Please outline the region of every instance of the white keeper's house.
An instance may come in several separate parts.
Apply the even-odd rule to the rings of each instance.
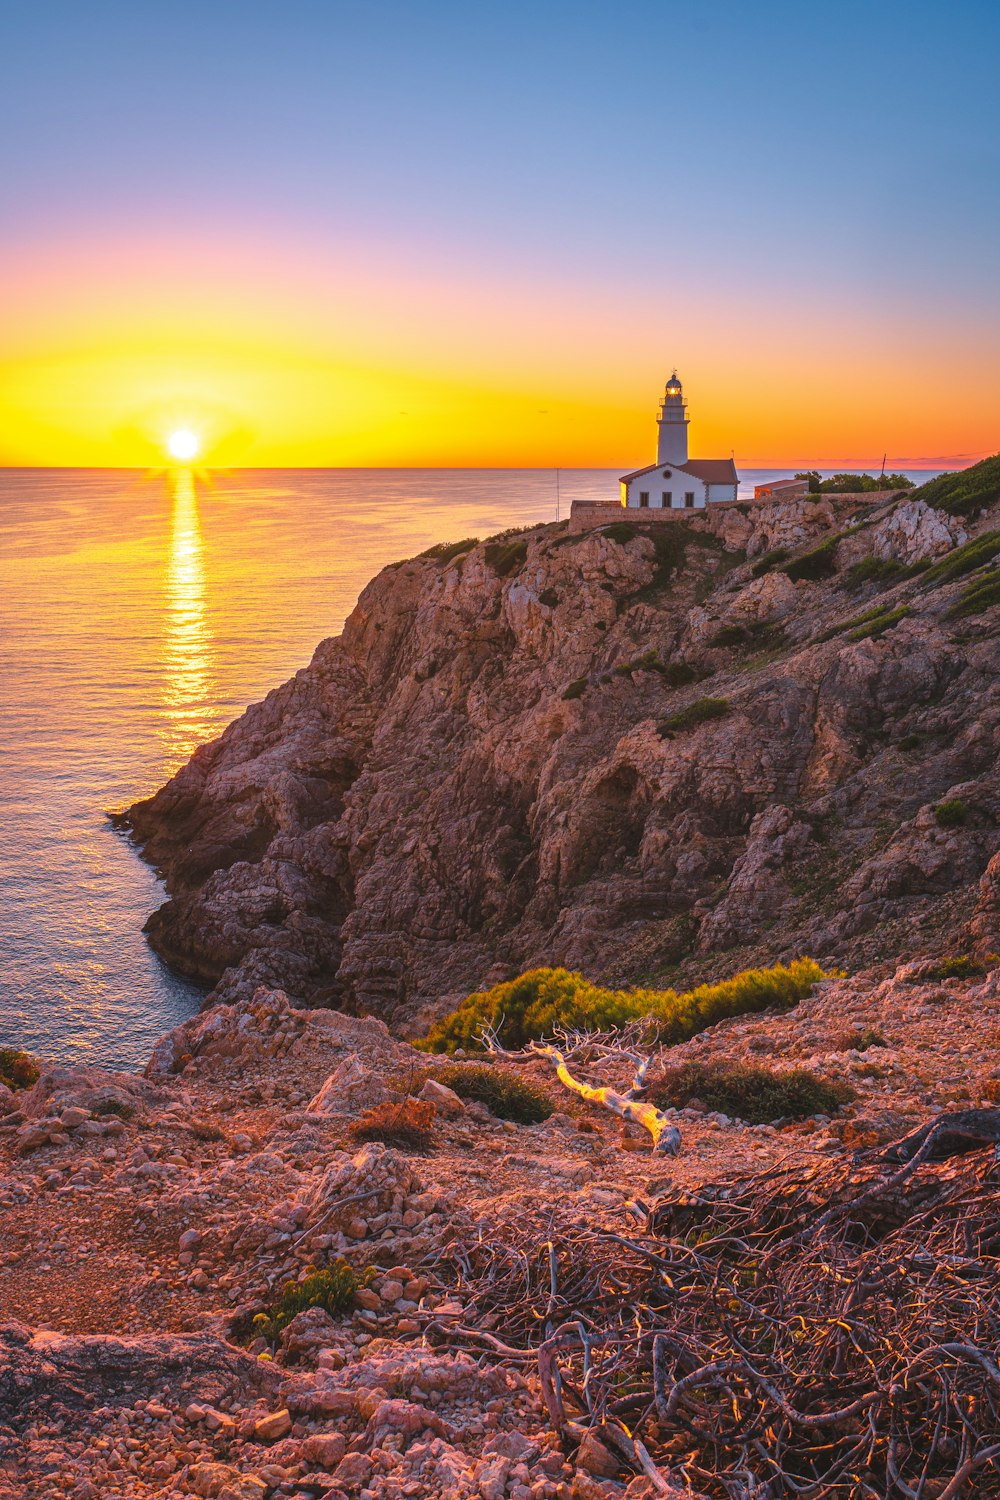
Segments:
[[[732,457],[721,459],[693,459],[688,457],[688,416],[681,383],[675,370],[666,385],[658,415],[657,459],[655,463],[622,476],[620,480],[621,504],[630,509],[701,509],[712,503],[736,501],[738,495],[739,477]]]

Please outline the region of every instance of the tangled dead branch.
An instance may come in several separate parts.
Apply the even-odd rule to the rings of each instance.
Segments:
[[[552,1423],[570,1445],[591,1427],[638,1472],[646,1472],[639,1445],[668,1492],[680,1485],[719,1500],[973,1500],[999,1500],[1000,1483],[1000,1165],[988,1148],[935,1161],[947,1149],[974,1145],[964,1124],[946,1116],[887,1161],[791,1166],[703,1187],[695,1194],[671,1186],[649,1205],[642,1232],[627,1236],[585,1227],[514,1249],[495,1242],[471,1250],[466,1267],[468,1289],[479,1312],[494,1311],[512,1343],[537,1344],[542,1391]],[[992,1144],[990,1121],[976,1120],[980,1146]]]
[[[569,1090],[589,1102],[596,1103],[618,1115],[642,1126],[651,1135],[654,1152],[665,1155],[677,1155],[681,1145],[680,1131],[667,1116],[644,1098],[647,1074],[655,1054],[649,1051],[644,1055],[631,1047],[625,1034],[556,1032],[560,1045],[533,1041],[519,1054],[508,1053],[500,1044],[494,1031],[485,1031],[482,1043],[491,1054],[509,1058],[538,1056],[551,1063],[561,1083]],[[570,1071],[573,1064],[603,1067],[612,1064],[627,1064],[634,1070],[631,1087],[620,1092],[608,1085],[590,1084]]]

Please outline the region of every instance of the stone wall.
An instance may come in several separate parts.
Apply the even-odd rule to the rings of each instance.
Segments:
[[[571,503],[570,532],[579,532],[616,522],[625,522],[630,524],[669,523],[683,518],[690,522],[694,516],[704,516],[709,513],[766,505],[778,505],[786,496],[776,495],[772,497],[741,498],[735,501],[711,501],[708,506],[695,509],[623,507],[619,502],[575,500]],[[894,490],[837,494],[807,494],[795,500],[817,501],[830,500],[836,502],[838,510],[843,506],[877,505],[907,492]]]

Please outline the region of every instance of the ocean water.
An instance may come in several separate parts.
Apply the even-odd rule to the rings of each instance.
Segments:
[[[571,498],[614,499],[617,470],[251,470],[226,472],[0,469],[0,1042],[64,1061],[93,1061],[120,1068],[142,1067],[159,1035],[197,1010],[202,994],[168,970],[149,950],[140,931],[146,916],[163,898],[156,877],[108,822],[105,814],[152,792],[203,742],[310,659],[318,640],[338,632],[365,582],[386,563],[419,552],[435,542],[478,536],[567,515]],[[743,489],[786,473],[770,470],[745,473]]]

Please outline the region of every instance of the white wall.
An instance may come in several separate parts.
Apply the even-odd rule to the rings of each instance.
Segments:
[[[704,508],[706,503],[706,487],[703,482],[679,469],[670,468],[670,478],[665,477],[666,469],[656,468],[621,486],[623,503],[630,507],[638,507],[640,491],[649,492],[649,509],[659,509],[663,507],[662,495],[664,491],[671,492],[673,499],[672,509],[685,509],[685,493],[694,492],[694,509]],[[727,492],[726,498],[732,498]],[[728,492],[731,487],[724,487]]]

